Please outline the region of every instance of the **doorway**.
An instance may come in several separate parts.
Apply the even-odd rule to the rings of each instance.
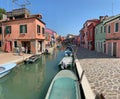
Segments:
[[[117,57],[116,56],[116,51],[117,45],[115,41],[113,44],[113,56]]]

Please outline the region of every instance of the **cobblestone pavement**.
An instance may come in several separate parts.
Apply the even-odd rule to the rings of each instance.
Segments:
[[[88,49],[82,48],[79,47],[76,54],[81,66],[82,66],[82,68],[85,72],[85,74],[89,82],[92,89],[95,94],[100,93],[102,93],[105,98],[106,99],[120,99],[120,58],[116,58],[109,56],[108,56],[105,54],[99,53],[95,51],[89,51]]]

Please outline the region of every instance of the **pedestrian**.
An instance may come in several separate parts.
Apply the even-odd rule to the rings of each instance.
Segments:
[[[16,54],[19,55],[19,47],[17,45],[16,50]]]
[[[26,45],[25,50],[26,55],[28,52],[28,47]]]

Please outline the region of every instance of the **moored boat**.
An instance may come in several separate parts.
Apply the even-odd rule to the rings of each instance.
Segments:
[[[71,46],[67,46],[66,49],[67,50],[71,51],[72,52],[73,52],[73,48]]]
[[[40,55],[34,55],[24,60],[24,63],[33,63],[39,59]]]
[[[16,66],[16,63],[8,63],[6,64],[0,65],[0,78],[1,78],[9,73],[11,70],[12,69]]]
[[[76,76],[72,71],[68,70],[61,70],[54,78],[51,83],[47,93],[45,99],[81,99],[80,88],[79,89],[79,84],[78,80]]]
[[[65,50],[64,54],[65,52],[65,56],[72,56],[73,55],[71,51],[69,50]]]
[[[72,68],[73,66],[73,57],[65,56],[67,57],[63,57],[63,58],[58,65],[59,67],[59,68],[63,69]]]
[[[71,46],[67,46],[65,50],[65,56],[73,56],[74,53],[72,52],[74,52],[72,47]]]

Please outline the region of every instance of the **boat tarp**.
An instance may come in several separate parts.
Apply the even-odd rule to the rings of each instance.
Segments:
[[[77,92],[76,91],[77,87],[76,89],[77,84],[76,86],[76,81],[70,78],[65,78],[67,77],[63,78],[60,78],[56,80],[55,81],[52,87],[52,89],[50,93],[49,99],[77,99],[78,95],[77,97],[78,94],[76,94]]]

